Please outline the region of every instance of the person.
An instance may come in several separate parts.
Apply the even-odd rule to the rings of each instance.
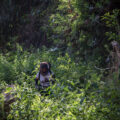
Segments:
[[[35,87],[40,90],[40,88],[45,89],[43,88],[48,88],[49,86],[55,82],[55,76],[53,72],[51,72],[51,64],[46,62],[42,62],[40,63],[40,67],[39,71],[36,76],[35,81]],[[40,85],[37,83],[40,82]]]

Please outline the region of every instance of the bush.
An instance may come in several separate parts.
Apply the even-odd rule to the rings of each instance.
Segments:
[[[16,79],[16,72],[14,67],[12,63],[11,65],[11,63],[7,61],[5,57],[2,56],[4,55],[0,55],[0,80],[6,82],[7,83],[11,83],[15,81]]]

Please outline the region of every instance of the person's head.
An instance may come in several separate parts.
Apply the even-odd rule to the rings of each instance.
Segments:
[[[41,62],[40,65],[40,73],[44,76],[48,74],[50,67],[48,63],[46,62]]]

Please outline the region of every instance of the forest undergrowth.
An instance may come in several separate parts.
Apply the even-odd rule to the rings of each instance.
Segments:
[[[80,62],[78,63],[74,62],[67,53],[63,57],[59,51],[53,51],[55,52],[50,51],[45,48],[42,52],[38,49],[35,53],[26,51],[23,52],[21,47],[19,46],[17,52],[10,52],[6,54],[0,54],[0,80],[1,78],[0,85],[0,116],[2,119],[19,120],[55,120],[53,119],[60,120],[60,119],[67,120],[119,120],[120,114],[119,103],[120,97],[117,93],[115,87],[107,85],[105,81],[101,79],[103,78],[102,74],[93,67],[93,63],[88,64],[84,64]],[[51,85],[48,91],[48,95],[42,94],[38,91],[35,87],[34,79],[38,71],[40,62],[47,61],[52,64],[52,70],[56,76],[56,83],[53,85]],[[9,96],[12,96],[13,101],[9,102],[11,98],[7,99],[6,94],[9,94]]]

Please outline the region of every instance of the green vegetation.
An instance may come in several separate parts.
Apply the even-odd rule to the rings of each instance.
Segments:
[[[120,116],[120,92],[119,63],[120,57],[119,59],[120,29],[120,22],[119,16],[120,12],[119,7],[119,1],[107,0],[65,0],[30,0],[22,1],[8,0],[10,1],[2,0],[0,3],[0,76],[0,116],[1,120],[58,120],[119,120]],[[55,74],[56,78],[55,84],[46,89],[48,96],[44,92],[43,94],[35,88],[35,77],[39,69],[39,64],[44,61],[51,62],[52,70]],[[115,46],[110,43],[114,41],[118,44]]]
[[[12,108],[8,116],[8,119],[13,119],[17,120],[22,119],[32,119],[30,120],[37,119],[77,119],[94,120],[98,119],[103,120],[107,120],[111,118],[111,120],[116,116],[116,120],[119,119],[119,109],[118,105],[120,98],[113,86],[106,88],[106,82],[101,81],[101,74],[98,74],[91,65],[85,65],[81,63],[74,63],[67,53],[64,57],[63,57],[54,53],[46,51],[39,51],[38,49],[37,53],[32,53],[27,52],[17,51],[17,56],[14,52],[11,57],[7,54],[5,58],[2,54],[1,59],[0,79],[4,81],[1,84],[1,90],[6,89],[5,94],[11,91],[11,87],[7,87],[7,83],[11,83],[15,85],[14,91],[10,93],[12,94],[14,93],[18,100],[12,104]],[[39,91],[35,90],[34,81],[35,76],[38,70],[40,60],[41,61],[49,61],[52,65],[52,69],[55,73],[57,77],[56,78],[56,85],[50,86],[49,95],[47,96],[41,95]],[[1,113],[2,117],[5,117],[7,113]],[[2,101],[1,106],[2,111],[4,111],[4,106],[2,109],[3,103]],[[3,96],[1,92],[1,101]]]

